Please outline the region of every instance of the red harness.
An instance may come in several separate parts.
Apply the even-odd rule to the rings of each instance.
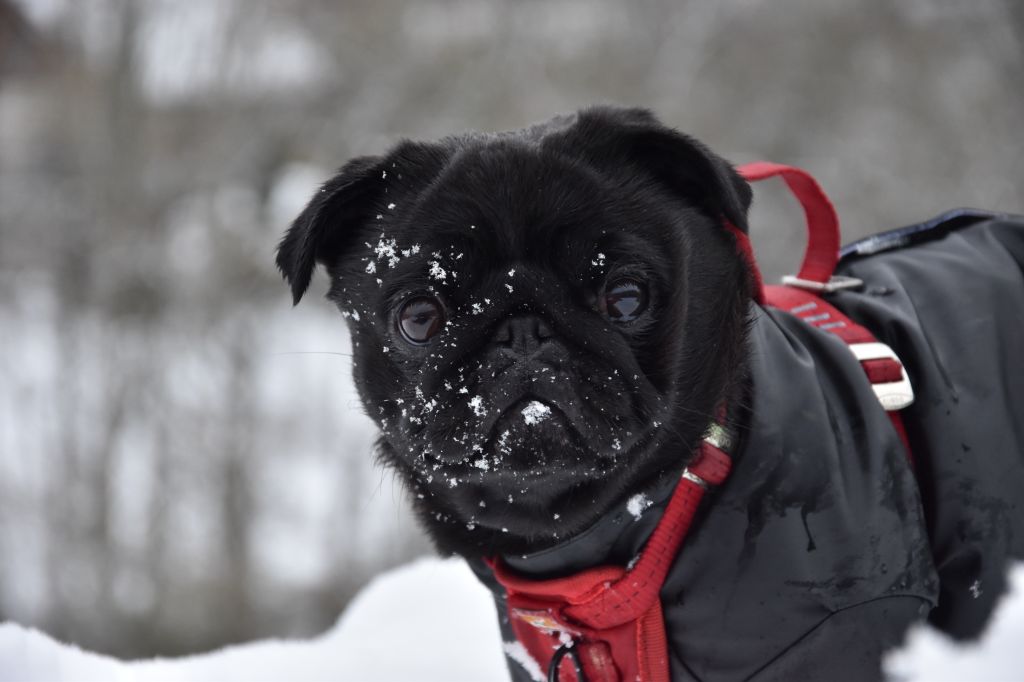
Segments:
[[[707,436],[702,443],[698,457],[684,471],[662,517],[632,569],[610,566],[594,568],[562,579],[535,581],[515,576],[499,561],[490,562],[496,578],[506,588],[509,617],[516,637],[542,668],[553,672],[552,659],[561,651],[554,680],[572,680],[574,665],[583,673],[577,677],[592,682],[617,682],[621,680],[668,680],[668,655],[659,592],[708,486],[721,484],[727,476],[731,465],[725,442]]]
[[[545,669],[549,682],[577,680],[591,682],[668,682],[670,677],[666,636],[659,592],[707,490],[725,481],[731,467],[729,438],[722,428],[712,425],[693,461],[683,473],[662,516],[637,561],[630,567],[602,566],[560,579],[534,581],[515,574],[498,559],[487,561],[497,580],[506,589],[508,614],[515,637],[538,666],[525,665],[534,677]],[[839,250],[839,227],[834,207],[815,180],[801,169],[759,161],[738,169],[750,182],[780,175],[805,209],[810,242],[798,276],[784,279],[784,286],[764,286],[747,235],[727,223],[754,278],[754,299],[759,303],[781,308],[842,339],[857,357],[910,454],[899,411],[914,399],[903,366],[889,347],[879,343],[869,331],[851,320],[813,292],[827,292],[861,283],[833,277]]]
[[[860,287],[863,283],[859,280],[834,276],[839,257],[840,234],[838,217],[833,205],[816,180],[807,172],[798,168],[762,161],[744,165],[738,169],[745,179],[754,182],[777,176],[781,177],[799,201],[805,212],[808,237],[808,246],[798,275],[783,278],[783,286],[763,286],[748,236],[731,225],[726,225],[737,239],[737,244],[754,276],[755,286],[754,298],[760,303],[785,310],[817,328],[830,333],[844,341],[861,364],[879,400],[889,416],[911,460],[912,454],[899,411],[913,403],[914,395],[904,367],[891,348],[877,340],[869,330],[854,322],[818,295],[843,289]]]

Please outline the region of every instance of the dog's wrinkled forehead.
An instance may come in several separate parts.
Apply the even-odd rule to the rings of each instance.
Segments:
[[[433,239],[438,242],[459,242],[476,251],[515,260],[527,260],[546,254],[580,232],[588,233],[599,229],[598,221],[614,204],[603,200],[600,184],[586,169],[541,149],[510,140],[479,143],[456,154],[448,168],[425,191],[410,216],[412,230],[428,225]]]
[[[668,216],[656,217],[629,192],[614,192],[593,170],[542,149],[511,141],[483,142],[460,151],[437,177],[425,179],[423,191],[402,187],[388,188],[381,211],[361,232],[363,241],[351,251],[358,259],[350,267],[370,269],[386,283],[401,288],[407,278],[427,271],[433,286],[441,288],[470,285],[468,278],[512,270],[585,278],[601,275],[606,262],[641,259],[668,270],[666,233],[658,228]],[[401,162],[393,162],[395,178],[401,171]],[[506,294],[515,294],[515,285],[505,284]]]

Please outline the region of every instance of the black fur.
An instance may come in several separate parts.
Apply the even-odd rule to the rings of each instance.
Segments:
[[[662,125],[646,110],[599,107],[510,133],[450,137],[435,143],[403,142],[383,156],[352,160],[318,192],[281,241],[277,262],[299,302],[319,261],[332,277],[329,296],[346,316],[353,339],[355,380],[367,412],[380,426],[379,454],[409,486],[419,516],[440,550],[474,556],[537,550],[582,531],[620,500],[683,468],[720,402],[735,399],[742,374],[749,277],[723,220],[745,230],[751,190],[729,165],[695,141]],[[397,333],[396,310],[408,296],[425,292],[437,295],[446,305],[448,321],[441,334],[425,347],[410,345]],[[648,283],[651,305],[630,325],[614,324],[597,308],[604,284],[622,274]],[[527,425],[521,409],[533,399],[552,407],[550,418]]]

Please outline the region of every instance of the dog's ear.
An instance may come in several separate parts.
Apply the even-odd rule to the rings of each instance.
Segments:
[[[748,184],[735,170],[731,164],[714,153],[698,141],[664,125],[648,110],[638,108],[594,107],[579,112],[575,125],[564,134],[572,141],[573,152],[597,163],[627,164],[637,170],[651,175],[664,186],[692,202],[715,220],[724,218],[742,231],[747,232],[747,214],[753,194]]]
[[[344,165],[335,176],[322,185],[299,216],[295,219],[278,246],[276,264],[291,287],[294,304],[298,303],[308,287],[317,261],[323,261],[344,248],[347,237],[354,234],[356,225],[363,221],[372,209],[376,195],[384,190],[380,181],[383,162],[382,157],[368,156],[353,159]]]

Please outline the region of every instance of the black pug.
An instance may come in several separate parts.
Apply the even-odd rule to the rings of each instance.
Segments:
[[[668,639],[666,672],[619,660],[619,650],[571,648],[589,632],[534,619],[528,622],[564,643],[558,658],[509,644],[510,670],[515,679],[537,679],[551,665],[556,678],[618,679],[624,670],[654,679],[847,679],[877,679],[883,650],[898,643],[909,623],[924,617],[960,637],[977,635],[1001,590],[1004,559],[1022,554],[1024,364],[1004,341],[1024,331],[1024,230],[1011,221],[987,220],[933,231],[936,241],[858,261],[855,254],[842,266],[868,283],[863,290],[839,293],[831,300],[898,350],[920,395],[904,415],[915,461],[912,465],[858,365],[841,342],[788,314],[753,302],[754,276],[738,250],[737,231],[746,232],[751,189],[729,164],[695,140],[664,126],[645,110],[596,107],[511,133],[452,136],[436,142],[402,142],[385,155],[353,159],[320,189],[281,241],[277,261],[298,303],[318,262],[330,274],[329,298],[339,306],[352,334],[354,378],[367,412],[380,428],[379,455],[407,485],[418,517],[441,552],[464,555],[495,594],[506,640],[523,639],[522,627],[493,571],[546,582],[604,565],[632,568],[713,422],[728,430],[734,473],[704,506],[660,589],[657,620]],[[919,324],[948,327],[950,308],[962,312],[970,288],[973,329],[944,341],[912,331]],[[950,246],[985,257],[959,260],[927,251]],[[998,316],[975,303],[998,296]],[[972,361],[950,368],[969,349]]]

